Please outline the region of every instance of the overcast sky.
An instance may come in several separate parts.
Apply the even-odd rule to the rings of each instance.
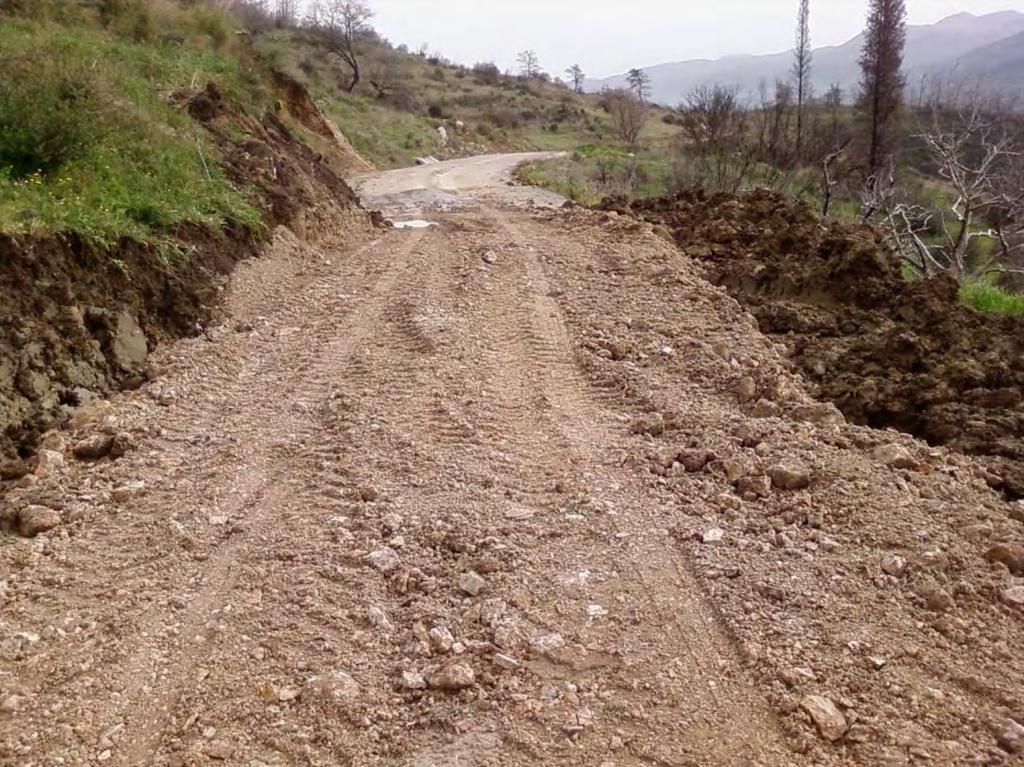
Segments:
[[[394,44],[406,43],[413,51],[423,44],[460,64],[493,61],[503,69],[514,67],[516,52],[528,48],[536,50],[545,69],[559,76],[571,64],[580,62],[589,76],[600,77],[620,73],[630,68],[695,58],[710,58],[739,53],[776,53],[792,47],[797,0],[544,0],[368,0],[376,13],[375,27]],[[813,46],[841,44],[862,30],[868,0],[811,0]],[[910,23],[932,23],[951,14],[966,11],[979,14],[1002,10],[1024,10],[1024,0],[907,0]]]

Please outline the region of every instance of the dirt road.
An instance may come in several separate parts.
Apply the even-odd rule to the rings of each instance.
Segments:
[[[234,280],[224,324],[162,352],[163,376],[82,418],[72,441],[101,429],[130,434],[136,447],[117,461],[69,462],[15,498],[58,509],[63,523],[40,536],[2,540],[0,756],[8,765],[615,765],[795,765],[908,763],[917,748],[946,765],[1004,754],[991,727],[1010,727],[1021,684],[1019,618],[984,601],[1015,581],[984,562],[985,542],[950,553],[952,526],[933,509],[937,497],[990,525],[1012,526],[1005,504],[962,468],[903,476],[871,455],[872,445],[898,441],[907,454],[945,466],[947,457],[894,434],[873,440],[809,402],[779,354],[742,310],[648,227],[598,214],[541,212],[509,206],[537,193],[503,186],[512,158],[489,158],[386,174],[363,183],[363,194],[393,219],[418,211],[437,227],[379,232],[356,249],[320,252],[281,231],[265,259],[245,265]],[[944,570],[927,573],[957,606],[947,636],[935,635],[915,584],[877,570],[876,541],[853,528],[896,508],[906,546],[945,552]],[[975,606],[988,627],[971,646],[955,635],[976,630]],[[945,586],[948,572],[971,582],[971,593]],[[926,540],[912,537],[918,523],[931,528]],[[878,583],[855,574],[858,561]]]

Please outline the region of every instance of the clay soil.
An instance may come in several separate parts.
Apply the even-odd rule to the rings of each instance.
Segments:
[[[604,208],[630,213],[664,228],[687,254],[703,263],[709,280],[725,287],[754,314],[762,331],[783,344],[818,398],[834,402],[851,421],[880,428],[892,427],[940,445],[988,458],[991,483],[1014,497],[1024,496],[1024,319],[980,313],[958,303],[956,283],[947,277],[909,283],[902,278],[894,258],[871,228],[824,224],[807,208],[767,191],[744,196],[685,194],[672,198],[627,204],[609,200]]]

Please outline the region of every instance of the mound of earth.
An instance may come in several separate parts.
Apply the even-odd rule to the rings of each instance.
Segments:
[[[151,246],[124,240],[108,250],[93,247],[71,232],[60,237],[13,238],[0,236],[0,457],[4,475],[19,473],[20,459],[35,453],[39,435],[64,421],[74,409],[124,386],[138,385],[154,373],[147,364],[148,352],[155,343],[201,332],[236,261],[258,253],[263,237],[282,224],[307,241],[335,242],[358,238],[370,219],[336,168],[353,160],[339,143],[334,157],[312,149],[281,118],[288,115],[329,131],[329,126],[314,121],[319,112],[298,83],[282,88],[280,114],[269,112],[259,119],[232,109],[213,84],[198,92],[176,94],[176,101],[213,135],[220,147],[222,167],[233,183],[253,191],[253,201],[262,209],[265,228],[261,233],[238,227],[216,232],[189,226],[175,235],[190,254],[186,262],[168,269]]]
[[[959,304],[956,283],[946,276],[910,283],[903,280],[896,260],[872,227],[823,223],[810,208],[767,190],[739,196],[688,192],[673,197],[629,203],[613,199],[601,205],[606,210],[632,214],[667,229],[682,250],[705,264],[709,278],[751,308],[763,332],[782,337],[806,377],[817,385],[817,394],[834,402],[851,421],[875,427],[892,427],[938,444],[992,459],[991,483],[1020,498],[1024,491],[1024,319],[981,313]]]

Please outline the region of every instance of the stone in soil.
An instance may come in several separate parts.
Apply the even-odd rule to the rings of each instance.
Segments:
[[[357,699],[360,694],[360,687],[348,673],[341,671],[331,671],[310,678],[306,683],[303,689],[303,694],[306,698],[323,700],[337,704],[349,703]]]
[[[472,668],[464,663],[455,663],[438,669],[429,675],[428,680],[430,687],[450,692],[458,691],[472,686],[475,681],[475,674]]]
[[[108,455],[113,447],[114,439],[113,435],[101,434],[96,434],[85,438],[76,443],[73,449],[74,456],[81,460],[98,460]]]
[[[399,566],[401,561],[399,556],[395,550],[389,547],[385,547],[374,551],[367,555],[367,561],[376,569],[382,573],[388,573],[394,570]]]
[[[470,596],[478,596],[486,587],[486,581],[478,574],[474,572],[467,572],[460,575],[458,583],[459,589],[466,594]]]
[[[802,467],[782,465],[776,465],[769,470],[769,475],[774,486],[778,489],[792,491],[804,489],[810,485],[811,481],[810,471]]]
[[[848,729],[848,724],[845,717],[831,699],[817,695],[808,695],[801,702],[801,707],[809,716],[823,738],[831,742],[839,741],[846,733]]]
[[[37,505],[30,505],[20,511],[18,515],[18,528],[19,534],[25,537],[34,537],[39,534],[51,530],[62,523],[62,513],[48,507]]]
[[[19,459],[15,459],[0,463],[0,480],[7,481],[16,480],[26,476],[29,472],[29,468],[25,461]]]
[[[1013,575],[1024,575],[1024,546],[1017,544],[1001,543],[993,546],[986,552],[985,558],[992,563],[999,563],[1005,565]]]
[[[1012,754],[1024,754],[1024,727],[1018,722],[1013,719],[1009,719],[1004,722],[997,735],[997,741],[1003,749]]]
[[[888,466],[897,469],[910,469],[916,467],[916,462],[908,449],[898,444],[887,444],[876,447],[873,451],[872,455],[875,460]]]
[[[1000,598],[1004,605],[1013,609],[1024,610],[1024,586],[1015,586],[1002,590]]]
[[[399,690],[414,691],[422,690],[427,688],[427,683],[422,674],[412,671],[404,671],[400,676],[398,683]]]

